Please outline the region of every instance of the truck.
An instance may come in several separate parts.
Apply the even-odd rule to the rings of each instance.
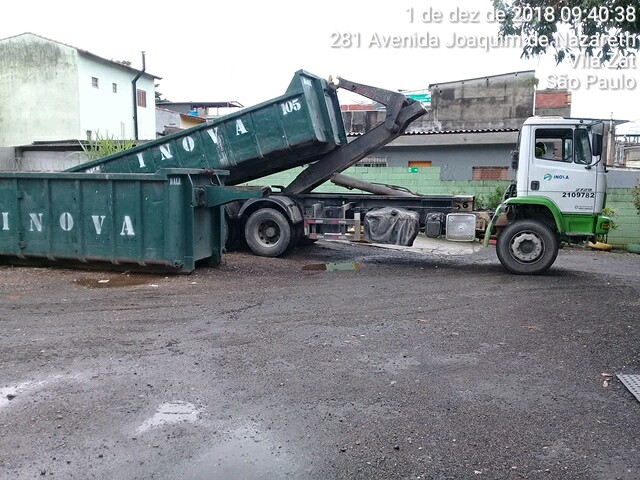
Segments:
[[[512,155],[512,168],[518,174],[504,195],[503,201],[493,214],[474,211],[474,196],[417,194],[394,187],[368,184],[343,176],[343,171],[401,135],[412,122],[427,112],[423,105],[399,93],[339,78],[325,80],[300,69],[295,75],[284,96],[196,127],[69,169],[76,172],[125,173],[153,172],[160,168],[223,168],[230,172],[224,184],[237,185],[298,166],[308,165],[289,185],[281,187],[268,186],[269,194],[228,203],[225,208],[226,245],[245,243],[257,255],[277,257],[301,242],[322,239],[364,240],[410,245],[420,230],[430,237],[458,241],[495,240],[498,259],[507,270],[515,274],[540,274],[552,267],[562,242],[581,242],[608,233],[611,221],[602,214],[606,195],[606,170],[602,158],[602,122],[580,119],[532,117],[525,121],[520,132],[517,148]],[[359,94],[387,108],[385,120],[351,141],[347,140],[336,91],[341,88]],[[329,180],[349,188],[357,188],[371,193],[314,193],[314,189]]]

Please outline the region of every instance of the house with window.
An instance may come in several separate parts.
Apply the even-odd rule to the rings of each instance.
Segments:
[[[243,108],[242,104],[236,101],[208,102],[174,102],[163,100],[156,103],[156,132],[158,136],[163,136],[204,123],[208,120],[236,112],[238,109]]]
[[[106,59],[84,50],[31,33],[25,33],[12,37],[0,39],[0,147],[13,147],[30,145],[36,142],[52,142],[101,138],[133,139],[135,135],[134,108],[137,112],[138,139],[143,140],[156,139],[155,92],[155,82],[159,77],[145,72],[133,83],[140,71],[122,63]]]

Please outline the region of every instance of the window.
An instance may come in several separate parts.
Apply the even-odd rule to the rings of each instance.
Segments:
[[[499,167],[479,166],[472,167],[472,171],[473,169],[472,178],[474,180],[509,180],[509,167]]]
[[[432,161],[425,161],[422,160],[418,161],[410,161],[408,162],[408,166],[409,168],[413,168],[418,167],[418,168],[423,167],[432,167]]]
[[[147,104],[146,99],[146,91],[138,89],[137,92],[137,105],[141,107],[146,108]]]
[[[589,137],[587,130],[583,129],[577,129],[575,132],[575,163],[587,165],[591,163],[592,159],[592,155],[590,142]]]
[[[97,88],[99,88],[99,79],[96,77],[92,77],[91,79],[92,83],[92,87]]]
[[[117,87],[117,83],[112,83],[112,89],[113,93],[117,93],[118,89]]]
[[[535,135],[535,157],[540,159],[564,162],[573,162],[573,129],[537,129]]]
[[[387,167],[387,157],[365,157],[365,158],[357,162],[355,166],[362,167]]]

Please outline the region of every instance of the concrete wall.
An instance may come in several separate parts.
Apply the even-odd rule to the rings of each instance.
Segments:
[[[3,40],[0,44],[0,146],[12,146],[28,144],[34,141],[43,141],[76,138],[80,127],[76,49],[45,40],[35,35],[27,34]]]
[[[441,180],[471,180],[473,176],[473,166],[499,166],[508,167],[510,163],[510,154],[513,149],[513,145],[501,145],[468,145],[446,146],[410,147],[384,147],[375,153],[375,157],[387,157],[387,166],[392,167],[399,167],[406,168],[410,161],[432,161],[432,167],[440,168]]]
[[[412,124],[411,128],[423,131],[436,130],[482,129],[493,128],[520,128],[525,119],[533,114],[535,77],[535,71],[527,71],[501,75],[429,85],[432,100],[430,111],[423,117]]]
[[[432,166],[441,168],[441,180],[472,180],[474,166],[491,167],[510,167],[511,153],[517,147],[518,131],[505,131],[490,132],[440,133],[404,135],[391,142],[374,153],[371,157],[381,157],[386,159],[386,165],[390,167],[408,167],[410,161],[432,161]],[[351,112],[356,114],[365,112]]]
[[[16,167],[15,156],[15,152],[14,148],[10,147],[0,147],[0,171],[7,171],[14,170]]]
[[[84,152],[72,151],[24,151],[21,157],[17,158],[15,162],[15,170],[20,171],[45,172],[52,172],[61,171],[73,167],[88,160]]]
[[[156,133],[160,134],[164,134],[166,127],[172,127],[175,129],[180,128],[181,119],[180,118],[180,113],[164,109],[158,108],[156,110]]]
[[[480,196],[481,200],[486,199],[495,192],[497,187],[504,189],[510,182],[488,181],[463,181],[441,180],[441,171],[440,167],[419,168],[417,172],[408,172],[406,168],[362,167],[351,167],[342,173],[370,182],[403,186],[412,191],[427,194],[464,194]],[[640,171],[611,175],[615,171],[610,171],[607,195],[607,206],[614,210],[613,220],[617,227],[609,236],[608,242],[617,246],[621,246],[631,243],[640,243],[640,217],[632,204],[631,187],[620,187],[632,181],[634,186],[640,180]],[[249,183],[249,185],[287,185],[304,169],[300,167],[263,178]],[[343,188],[327,182],[314,190],[318,192],[346,192]],[[624,175],[628,178],[624,182],[620,180]],[[361,193],[354,189],[353,193]]]

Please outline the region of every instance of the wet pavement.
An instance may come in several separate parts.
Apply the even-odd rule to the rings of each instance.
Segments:
[[[492,246],[427,242],[407,250],[337,242],[320,242],[277,259],[258,258],[244,252],[229,253],[220,268],[200,268],[187,277],[59,269],[1,267],[0,298],[0,478],[195,479],[520,479],[640,479],[640,403],[618,378],[618,374],[640,374],[640,255],[564,248],[547,276],[527,277],[509,275],[501,268]]]

